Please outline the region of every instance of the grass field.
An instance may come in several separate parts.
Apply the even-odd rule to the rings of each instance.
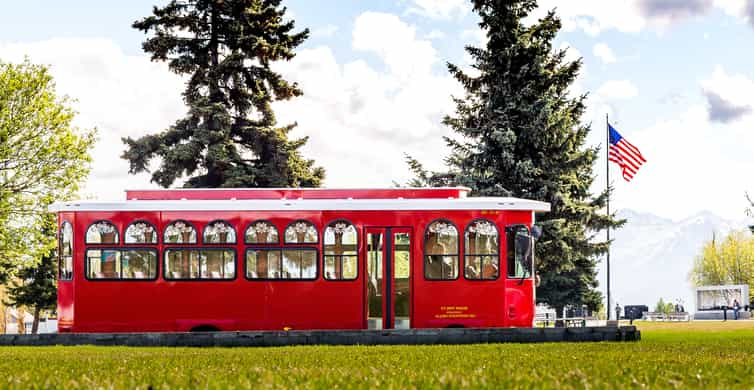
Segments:
[[[642,331],[642,341],[634,343],[573,343],[476,345],[462,346],[386,346],[247,348],[236,349],[93,347],[0,347],[0,388],[60,387],[65,388],[159,388],[170,387],[193,388],[279,388],[283,387],[328,388],[335,386],[354,388],[379,388],[544,387],[548,388],[569,387],[641,387],[754,388],[754,321],[727,322],[659,323],[637,323]]]

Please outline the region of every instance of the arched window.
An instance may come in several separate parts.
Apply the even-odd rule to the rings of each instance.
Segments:
[[[245,242],[248,244],[274,244],[279,242],[279,237],[277,228],[271,223],[267,221],[259,220],[261,221],[256,221],[250,224],[246,230],[245,235]]]
[[[285,231],[285,243],[301,244],[318,243],[318,233],[316,227],[311,222],[304,220],[299,220],[289,224]]]
[[[236,244],[236,233],[234,228],[228,223],[224,221],[218,220],[206,225],[203,232],[203,242],[211,244]]]
[[[110,222],[105,220],[101,220],[90,225],[87,231],[85,241],[86,244],[116,244],[119,242],[118,231],[116,227]]]
[[[195,228],[188,222],[182,220],[178,220],[169,224],[165,229],[163,242],[166,244],[193,244],[197,243],[197,233]]]
[[[498,278],[499,274],[499,234],[497,228],[493,222],[484,219],[480,219],[471,222],[467,227],[465,232],[464,251],[464,273],[466,279],[477,280],[493,280]]]
[[[334,280],[352,280],[357,278],[358,262],[358,238],[356,229],[352,224],[346,221],[335,221],[328,225],[324,234],[324,275],[325,279]]]
[[[73,273],[73,231],[72,226],[69,222],[65,221],[61,224],[59,235],[59,280],[71,280]]]
[[[157,236],[157,232],[155,228],[151,223],[144,221],[136,221],[127,226],[125,231],[124,244],[157,244],[158,240]]]
[[[444,220],[438,220],[431,223],[426,229],[424,243],[424,274],[426,279],[435,280],[453,280],[458,278],[459,270],[459,247],[458,230],[450,221]]]

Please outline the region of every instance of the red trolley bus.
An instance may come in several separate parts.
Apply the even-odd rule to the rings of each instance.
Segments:
[[[535,303],[531,231],[535,212],[549,212],[549,204],[525,199],[467,197],[468,188],[414,188],[406,189],[187,189],[126,191],[126,201],[112,202],[84,201],[56,203],[49,209],[58,213],[59,237],[58,327],[60,332],[107,332],[233,330],[421,328],[452,327],[532,327]]]

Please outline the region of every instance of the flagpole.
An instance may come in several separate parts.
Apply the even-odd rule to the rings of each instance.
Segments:
[[[610,277],[610,227],[608,223],[607,228],[607,244],[608,242],[606,261],[607,287],[607,319],[610,320],[612,311],[611,304]],[[606,183],[607,199],[606,206],[608,219],[610,216],[610,211],[609,172],[609,148],[610,142],[609,119],[607,112],[606,115],[606,133],[607,137],[606,148]]]

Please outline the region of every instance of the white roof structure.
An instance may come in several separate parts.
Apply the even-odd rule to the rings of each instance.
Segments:
[[[322,200],[310,199],[248,200],[160,200],[114,201],[78,201],[58,202],[49,206],[49,212],[146,211],[420,211],[443,210],[514,210],[540,212],[550,212],[550,203],[517,198],[499,197],[468,197],[466,198],[438,199],[329,199]]]

